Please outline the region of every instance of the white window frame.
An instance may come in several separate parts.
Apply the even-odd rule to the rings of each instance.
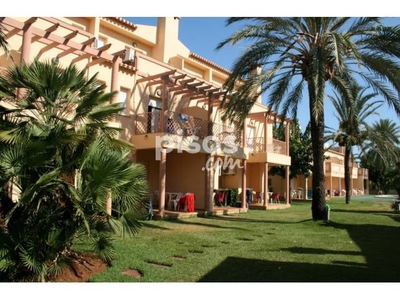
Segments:
[[[125,88],[121,88],[118,95],[118,103],[123,103],[124,110],[123,110],[119,113],[123,115],[127,115],[129,114],[127,110],[128,106],[127,104],[130,94],[130,90]]]

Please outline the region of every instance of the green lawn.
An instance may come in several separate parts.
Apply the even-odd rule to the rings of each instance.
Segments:
[[[333,199],[328,201],[331,208],[331,222],[315,221],[311,220],[311,202],[294,202],[291,208],[283,210],[267,211],[254,210],[238,215],[172,220],[145,221],[144,226],[135,238],[118,239],[115,244],[117,254],[112,266],[102,273],[90,278],[94,282],[309,282],[400,282],[400,258],[399,251],[400,215],[392,211],[389,202],[354,201],[349,205],[344,204],[344,199]],[[144,275],[140,278],[134,278],[120,273],[130,268],[138,270]],[[165,267],[154,265],[161,264]]]

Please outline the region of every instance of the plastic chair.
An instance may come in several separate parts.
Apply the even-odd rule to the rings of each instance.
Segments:
[[[271,203],[279,203],[280,205],[280,194],[278,193],[273,193],[271,196]]]
[[[264,194],[263,192],[256,192],[256,199],[257,203],[261,203],[263,202]]]
[[[183,195],[183,193],[179,193],[174,197],[176,198],[171,199],[168,203],[168,210],[171,210],[173,204],[174,210],[177,210],[177,206],[180,200],[180,199]]]

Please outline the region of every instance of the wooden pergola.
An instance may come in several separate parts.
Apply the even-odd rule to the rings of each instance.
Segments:
[[[14,19],[9,17],[1,17],[0,24],[5,28],[6,34],[6,40],[16,35],[22,36],[21,55],[21,61],[30,62],[31,46],[34,43],[39,43],[43,45],[36,56],[39,58],[46,52],[55,48],[62,51],[54,58],[54,62],[67,55],[75,55],[71,63],[76,63],[85,59],[89,59],[85,67],[86,68],[102,63],[112,63],[111,87],[111,91],[119,91],[118,74],[120,67],[134,69],[136,66],[129,66],[123,63],[122,58],[125,55],[126,49],[121,50],[111,54],[106,51],[110,49],[111,43],[95,49],[94,44],[96,37],[92,34],[88,32],[74,27],[51,17],[32,17],[23,22]],[[45,29],[38,28],[35,24],[39,20],[48,22],[49,27]],[[87,38],[82,42],[75,41],[78,36]],[[60,30],[69,32],[63,35],[59,34]],[[112,101],[116,101],[116,95]]]

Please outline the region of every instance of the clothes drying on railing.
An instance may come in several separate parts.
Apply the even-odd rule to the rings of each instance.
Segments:
[[[177,210],[179,211],[183,210],[187,212],[194,212],[194,210],[195,204],[194,206],[195,198],[195,194],[193,193],[186,193],[185,195],[181,197],[179,201],[177,206]]]
[[[229,189],[215,189],[214,192],[214,204],[217,206],[228,206],[231,202],[231,190]]]
[[[253,200],[253,190],[251,188],[247,188],[246,191],[246,202],[248,206]]]

